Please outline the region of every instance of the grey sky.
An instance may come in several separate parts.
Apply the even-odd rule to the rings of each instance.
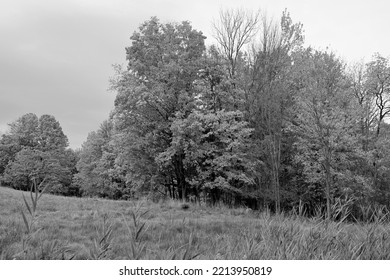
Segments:
[[[205,43],[211,43],[211,21],[217,17],[220,7],[233,7],[266,10],[269,16],[279,17],[284,9],[288,9],[294,22],[301,21],[305,28],[306,43],[323,49],[328,46],[343,58],[349,60],[369,59],[374,52],[378,52],[385,56],[390,55],[390,38],[387,30],[390,25],[390,19],[387,15],[390,7],[386,0],[362,1],[304,1],[247,0],[233,1],[202,0],[192,1],[174,0],[168,1],[146,0],[108,0],[104,1],[88,0],[1,0],[0,10],[0,131],[5,131],[8,124],[27,112],[31,112],[38,115],[51,114],[60,122],[72,148],[80,147],[90,131],[96,130],[112,109],[115,93],[107,91],[109,77],[113,75],[112,64],[125,64],[125,47],[131,44],[129,38],[141,23],[155,15],[163,22],[189,20],[195,29],[201,30],[208,38]]]

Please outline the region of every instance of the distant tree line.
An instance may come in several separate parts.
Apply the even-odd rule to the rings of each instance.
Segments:
[[[31,178],[46,179],[52,184],[52,192],[68,195],[83,195],[122,199],[146,196],[156,199],[165,197],[208,204],[222,203],[233,206],[244,205],[256,209],[269,208],[276,212],[287,211],[301,204],[309,215],[322,206],[328,218],[332,216],[332,206],[338,201],[349,202],[358,216],[359,210],[372,204],[390,208],[390,127],[385,121],[390,111],[390,66],[388,58],[375,54],[370,62],[348,66],[332,52],[318,50],[304,46],[303,24],[293,22],[288,12],[283,12],[279,22],[273,22],[260,14],[237,10],[221,10],[219,19],[213,26],[217,45],[206,46],[203,33],[193,29],[189,22],[163,24],[155,16],[143,23],[131,37],[132,45],[126,48],[127,68],[115,67],[116,74],[111,80],[111,89],[116,92],[115,108],[98,130],[89,134],[80,151],[67,150],[67,139],[54,117],[45,115],[39,118],[32,114],[25,115],[10,125],[10,132],[0,139],[0,170],[3,182],[15,188],[26,189]]]

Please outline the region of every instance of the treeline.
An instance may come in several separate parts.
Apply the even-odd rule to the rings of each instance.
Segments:
[[[16,179],[22,173],[20,163],[24,164],[38,156],[51,163],[41,169],[57,181],[53,191],[65,194],[75,194],[122,199],[145,196],[157,199],[165,197],[209,204],[223,203],[231,206],[245,205],[254,209],[269,208],[276,212],[291,210],[295,207],[304,208],[307,214],[313,214],[322,207],[328,217],[334,217],[332,210],[336,204],[349,205],[357,218],[368,206],[377,205],[390,208],[390,152],[389,127],[385,120],[390,111],[390,64],[387,58],[375,54],[370,62],[348,66],[333,53],[304,46],[303,24],[293,22],[288,12],[284,12],[277,23],[255,13],[238,10],[221,11],[219,20],[213,25],[217,45],[206,46],[203,33],[193,29],[189,22],[163,24],[155,17],[143,23],[131,37],[132,43],[126,50],[128,64],[126,69],[116,66],[116,74],[111,81],[111,89],[116,92],[115,108],[98,130],[90,133],[81,150],[76,153],[65,149],[67,141],[48,140],[53,134],[40,132],[47,124],[32,117],[38,132],[30,141],[19,135],[29,133],[20,120],[11,126],[11,132],[0,140],[2,180],[15,187],[28,186],[26,179]],[[49,148],[41,143],[57,143]]]

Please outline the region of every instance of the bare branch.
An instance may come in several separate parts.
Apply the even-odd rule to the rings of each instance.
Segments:
[[[260,16],[260,11],[255,12],[255,13],[238,9],[233,10],[221,10],[219,16],[219,21],[213,23],[214,36],[221,48],[229,63],[229,73],[232,78],[235,74],[235,70],[238,56],[242,50],[243,46],[249,43],[257,33]]]

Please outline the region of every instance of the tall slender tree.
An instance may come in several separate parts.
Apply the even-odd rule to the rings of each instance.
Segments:
[[[295,111],[296,116],[292,127],[296,133],[297,137],[296,147],[298,152],[294,158],[303,165],[307,183],[314,185],[319,184],[324,190],[326,201],[326,218],[330,220],[332,216],[331,209],[333,194],[337,191],[337,187],[343,178],[351,171],[351,166],[342,165],[347,162],[351,162],[356,155],[357,143],[356,126],[357,122],[354,116],[356,107],[351,100],[351,93],[344,74],[344,67],[341,61],[336,58],[334,54],[316,51],[312,52],[309,48],[298,67],[302,67],[301,83],[305,84],[295,99]]]

